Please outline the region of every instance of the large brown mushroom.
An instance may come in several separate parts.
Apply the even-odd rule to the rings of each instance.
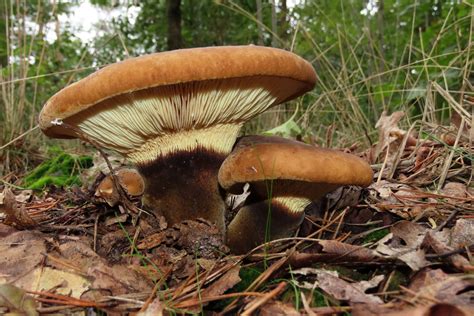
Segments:
[[[229,46],[178,50],[132,58],[106,67],[58,92],[45,105],[39,117],[41,129],[50,137],[65,138],[78,137],[77,129],[100,146],[117,151],[137,166],[145,181],[144,206],[158,214],[164,215],[171,225],[186,219],[205,218],[223,228],[225,207],[217,181],[217,174],[219,166],[231,150],[242,124],[268,108],[299,96],[313,88],[316,78],[314,70],[310,64],[293,53],[278,49],[254,46]]]
[[[364,161],[356,156],[333,150],[317,148],[303,143],[278,137],[252,136],[247,136],[241,138],[230,155],[226,159],[219,170],[218,179],[221,186],[230,193],[239,194],[246,183],[250,183],[250,194],[245,205],[239,211],[228,227],[227,234],[227,244],[234,253],[243,253],[266,241],[290,236],[302,222],[305,208],[314,200],[318,200],[327,193],[343,185],[351,185],[366,186],[371,183],[373,174],[369,165]]]

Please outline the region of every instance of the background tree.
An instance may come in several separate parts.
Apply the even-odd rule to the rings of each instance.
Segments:
[[[167,46],[169,50],[178,49],[182,47],[181,22],[181,10],[180,8],[181,4],[181,0],[166,0],[167,9],[168,33],[167,40]]]
[[[417,120],[424,113],[427,97],[434,82],[438,83],[462,104],[463,91],[468,91],[469,78],[472,68],[472,6],[456,1],[412,0],[302,1],[290,7],[286,0],[119,0],[90,0],[93,4],[110,11],[119,10],[137,12],[136,17],[124,14],[109,21],[95,21],[96,29],[100,31],[92,43],[83,43],[76,35],[73,27],[58,17],[70,14],[76,9],[78,2],[19,1],[0,2],[0,53],[1,78],[0,117],[0,132],[2,145],[35,126],[37,114],[44,102],[59,89],[107,64],[133,56],[181,47],[194,47],[218,45],[257,44],[291,49],[313,63],[319,78],[316,90],[301,100],[293,123],[299,126],[299,133],[313,137],[317,143],[326,137],[328,126],[343,134],[360,135],[361,141],[368,141],[381,111],[404,109],[410,113],[409,120]],[[260,132],[285,121],[293,114],[294,104],[270,111],[246,127],[253,132]],[[9,160],[9,152],[17,151],[13,155],[23,154],[23,148],[37,148],[39,134],[33,133],[18,145],[0,153],[0,159]],[[446,121],[452,111],[444,98],[435,98],[435,108],[429,111],[436,120]],[[51,29],[55,30],[55,38],[51,39]],[[340,136],[341,146],[345,145],[344,137]]]

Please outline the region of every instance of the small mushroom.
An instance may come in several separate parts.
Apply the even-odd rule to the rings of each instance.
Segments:
[[[232,148],[242,124],[270,107],[295,98],[312,89],[317,77],[311,64],[293,53],[278,49],[254,46],[228,46],[177,50],[132,58],[110,65],[63,89],[49,99],[41,111],[39,119],[42,131],[50,137],[65,138],[77,138],[79,131],[100,146],[117,151],[136,165],[145,182],[143,201],[145,208],[165,217],[170,225],[189,219],[203,218],[215,223],[223,232],[225,205],[217,180],[218,168]]]
[[[319,199],[329,192],[343,185],[353,185],[366,186],[371,184],[373,173],[369,165],[364,161],[356,156],[332,150],[318,148],[299,142],[278,137],[248,136],[242,138],[236,145],[232,152],[223,163],[219,171],[218,178],[220,185],[230,193],[239,194],[246,183],[250,183],[250,195],[247,199],[247,204],[237,214],[230,224],[227,231],[227,244],[234,253],[243,253],[268,240],[290,236],[301,223],[304,217],[304,209],[314,200]]]
[[[125,191],[128,195],[133,196],[139,196],[143,194],[144,190],[144,182],[142,177],[136,169],[128,168],[121,168],[115,171],[119,184]],[[99,184],[96,189],[95,196],[102,198],[110,205],[115,206],[119,199],[119,195],[113,183],[112,176],[108,174]]]

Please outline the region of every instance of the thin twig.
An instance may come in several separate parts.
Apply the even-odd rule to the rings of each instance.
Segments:
[[[245,316],[249,316],[253,314],[253,312],[263,305],[272,298],[276,296],[286,288],[286,281],[285,283],[284,281],[279,283],[277,287],[268,293],[264,296],[248,304],[246,310],[240,315]]]

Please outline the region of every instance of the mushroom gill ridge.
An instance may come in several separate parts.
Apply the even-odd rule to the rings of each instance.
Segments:
[[[79,126],[83,132],[103,146],[118,151],[133,162],[151,161],[156,156],[177,149],[182,145],[184,150],[193,147],[192,141],[186,141],[187,138],[198,140],[194,143],[209,146],[222,153],[229,153],[234,143],[227,141],[226,133],[230,139],[236,136],[242,124],[259,113],[280,102],[288,95],[288,90],[292,90],[300,83],[292,79],[267,77],[244,77],[221,80],[209,80],[156,87],[120,95],[103,101],[65,120],[68,123]]]

